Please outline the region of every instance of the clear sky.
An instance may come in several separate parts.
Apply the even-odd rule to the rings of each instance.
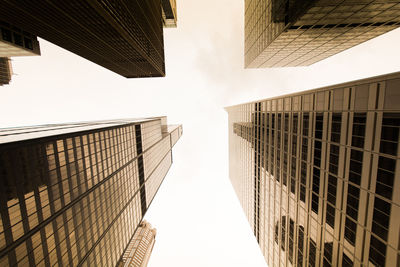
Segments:
[[[393,72],[400,71],[400,28],[308,67],[265,69],[243,69],[243,62],[243,0],[178,0],[178,29],[164,29],[167,77],[161,78],[127,79],[43,40],[40,40],[42,55],[38,57],[13,58],[14,75],[11,84],[0,88],[0,127],[92,120],[167,115],[170,123],[183,123],[184,134],[173,150],[173,165],[145,217],[157,230],[156,243],[149,263],[149,267],[168,266],[219,266],[239,267],[248,266],[267,266],[263,258],[228,178],[227,115],[222,107],[284,94]]]

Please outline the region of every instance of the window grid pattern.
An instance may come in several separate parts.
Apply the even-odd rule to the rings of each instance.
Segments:
[[[42,5],[29,2],[23,4],[5,3],[0,11],[1,19],[28,31],[108,69],[128,78],[139,77],[156,77],[165,76],[162,12],[160,0],[152,0],[143,2],[120,0],[110,1],[106,0],[100,1],[86,2],[72,1],[47,4]]]
[[[245,0],[245,21],[244,25],[245,33],[245,68],[252,68],[298,66],[307,66],[392,30],[400,26],[400,1],[383,2],[379,0],[360,2],[356,2],[348,0],[327,2],[323,0],[301,1],[277,0]]]
[[[384,111],[384,101],[368,100],[368,96],[387,100],[391,98],[389,87],[385,88],[376,80],[372,82],[363,81],[363,87],[358,86],[334,89],[328,88],[271,99],[226,108],[229,118],[230,179],[253,230],[257,227],[253,216],[258,208],[263,209],[264,218],[256,219],[265,221],[263,243],[261,237],[258,241],[268,265],[307,266],[365,264],[374,264],[378,266],[389,266],[387,258],[391,258],[391,264],[398,261],[398,241],[390,238],[390,232],[396,233],[397,222],[391,219],[394,204],[397,210],[400,205],[394,196],[396,181],[399,156],[380,150],[381,139],[392,142],[397,148],[399,133],[399,110]],[[260,199],[264,206],[257,206],[254,197],[256,163],[255,155],[264,155],[260,176],[263,178]],[[258,137],[262,145],[257,145],[255,130],[260,128],[264,137]],[[284,169],[288,170],[291,178],[285,182]],[[361,198],[374,200],[360,206]],[[366,98],[356,97],[361,90],[366,94]],[[300,162],[298,171],[293,166],[292,161]],[[295,186],[292,191],[292,173],[299,174],[294,176]],[[356,253],[364,253],[367,257],[356,257]],[[365,224],[363,217],[370,220],[372,224]],[[365,159],[371,160],[371,164],[365,164]],[[364,211],[361,218],[359,214],[360,209]],[[285,152],[289,155],[285,163]],[[374,102],[377,106],[367,107]],[[363,236],[371,236],[365,240]]]
[[[114,127],[58,136],[51,136],[41,141],[31,140],[15,143],[0,145],[0,171],[1,175],[0,210],[1,218],[0,227],[0,266],[29,265],[55,265],[112,266],[116,264],[138,225],[143,217],[141,206],[143,202],[139,192],[141,188],[149,187],[147,198],[147,208],[172,163],[170,138],[171,132],[162,132],[160,120],[142,123],[143,128],[151,129],[143,140],[152,139],[153,145],[147,141],[148,149],[143,151],[150,163],[153,156],[160,162],[147,165],[149,176],[145,184],[140,184],[139,177],[138,158],[135,125],[127,123]],[[158,131],[162,139],[155,138],[151,131]],[[181,133],[181,125],[170,129]]]

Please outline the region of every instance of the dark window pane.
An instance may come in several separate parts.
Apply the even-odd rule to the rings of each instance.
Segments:
[[[386,245],[372,235],[371,236],[370,244],[369,261],[378,266],[385,266],[386,249]]]
[[[380,156],[379,159],[378,167],[382,169],[384,169],[388,170],[392,172],[396,171],[395,170],[396,161],[393,159],[392,159],[385,157]]]
[[[23,40],[21,35],[14,32],[13,34],[14,38],[14,43],[20,46],[23,46]]]
[[[345,267],[353,267],[353,263],[352,260],[343,253],[342,266]]]
[[[309,265],[315,267],[313,266],[317,266],[315,265],[316,257],[316,243],[311,239],[310,238],[309,251]]]
[[[25,48],[32,50],[33,50],[33,48],[32,41],[28,38],[25,37],[24,40]]]
[[[10,42],[12,42],[12,34],[10,30],[3,28],[1,28],[2,34],[3,41],[4,40]]]
[[[345,225],[345,237],[348,242],[354,246],[355,245],[356,233],[357,226],[355,222],[354,222],[348,218],[346,218]]]
[[[335,214],[335,207],[334,209],[331,205],[327,204],[327,208],[326,219],[327,224],[331,226],[333,228],[334,228]]]

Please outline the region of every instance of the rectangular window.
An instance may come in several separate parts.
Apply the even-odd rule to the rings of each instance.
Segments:
[[[338,174],[339,155],[339,146],[331,144],[330,147],[329,164],[329,172],[336,175]]]
[[[281,248],[284,252],[285,250],[285,246],[286,230],[286,216],[282,216],[281,229]]]
[[[293,114],[293,118],[292,133],[295,135],[297,135],[298,131],[298,114]]]
[[[294,233],[294,222],[291,218],[289,221],[289,260],[293,265],[293,249],[294,243],[293,245]]]
[[[316,243],[311,239],[310,238],[309,247],[309,266],[315,267],[316,265]]]
[[[335,176],[331,175],[329,175],[328,180],[328,189],[327,200],[331,205],[336,206],[336,202],[337,184],[337,179]]]
[[[376,188],[376,194],[377,194],[391,200],[392,198],[394,179],[394,173],[396,164],[396,160],[380,156],[379,158],[377,175]]]
[[[296,166],[297,166],[296,162],[296,158],[294,157],[292,157],[291,162],[291,191],[294,195],[295,194],[296,184]]]
[[[351,151],[350,164],[349,181],[355,184],[360,185],[361,181],[362,165],[363,153],[364,152],[353,149]]]
[[[322,139],[323,129],[323,114],[321,113],[317,113],[316,117],[315,128],[315,138]]]
[[[382,153],[389,154],[395,156],[397,156],[397,151],[399,138],[400,118],[400,114],[398,113],[384,113],[383,116],[381,133],[380,152]]]
[[[298,262],[297,266],[303,266],[303,253],[304,235],[304,230],[303,226],[299,226],[298,231],[298,247],[297,264]]]
[[[352,146],[360,148],[364,147],[365,130],[366,120],[366,113],[354,113],[353,120],[353,125],[352,142]]]
[[[378,239],[375,236],[371,235],[370,246],[369,257],[369,261],[376,265],[377,266],[385,266],[386,252],[386,245]]]
[[[326,223],[329,225],[333,228],[334,228],[335,214],[335,208],[333,207],[329,204],[327,204],[326,219]]]
[[[333,142],[340,143],[340,139],[341,127],[342,114],[340,113],[334,113],[332,114],[331,131],[331,142]]]
[[[303,136],[308,137],[309,125],[309,114],[303,114]]]
[[[324,244],[324,262],[323,266],[329,267],[330,265],[331,267],[332,260],[333,244],[332,242],[328,242]]]
[[[317,213],[318,213],[319,200],[319,195],[320,177],[320,171],[318,168],[314,167],[313,169],[313,173],[312,190],[313,194],[312,195],[312,203],[311,207],[314,212]]]
[[[343,267],[353,267],[353,262],[347,255],[343,253],[342,264]]]
[[[347,241],[354,246],[355,245],[356,233],[357,224],[347,217],[346,216],[345,227],[345,232],[344,234]]]

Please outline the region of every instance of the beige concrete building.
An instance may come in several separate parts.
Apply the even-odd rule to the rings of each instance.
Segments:
[[[123,256],[120,261],[119,266],[130,267],[146,267],[150,258],[155,242],[156,230],[155,228],[152,228],[151,224],[144,220],[138,227]]]
[[[399,139],[400,117],[400,72],[381,76],[234,106],[225,108],[229,116],[229,176],[268,266],[400,266],[400,152]]]
[[[245,68],[283,67],[294,66],[307,66],[359,44],[396,28],[400,25],[400,0],[309,0],[305,1],[299,0],[245,0]]]

